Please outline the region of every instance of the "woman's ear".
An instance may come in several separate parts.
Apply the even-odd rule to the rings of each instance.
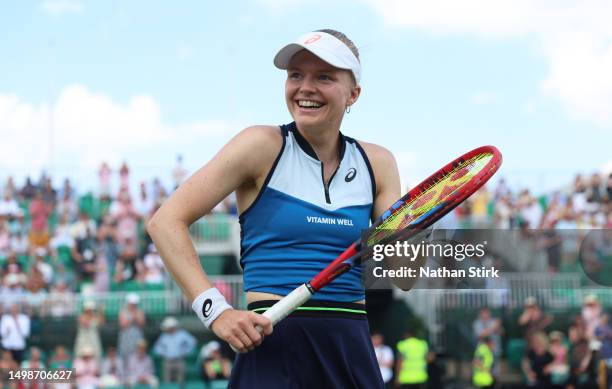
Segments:
[[[361,86],[359,85],[355,85],[351,90],[349,99],[347,102],[347,107],[349,107],[353,105],[358,99],[360,95],[361,91]]]

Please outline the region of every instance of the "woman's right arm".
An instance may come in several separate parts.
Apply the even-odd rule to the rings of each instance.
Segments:
[[[147,224],[147,230],[154,242],[169,272],[181,288],[190,302],[212,286],[200,264],[199,259],[189,235],[188,229],[191,224],[208,213],[234,190],[242,190],[248,192],[251,187],[253,194],[271,167],[279,151],[282,141],[277,128],[262,126],[246,128],[230,141],[213,159],[200,169],[175,191],[162,205]],[[271,333],[272,327],[268,319],[252,312],[232,310],[225,311],[213,321],[210,327],[216,335],[228,342],[238,350],[244,352],[261,343],[262,338],[255,326],[263,326],[265,335]]]

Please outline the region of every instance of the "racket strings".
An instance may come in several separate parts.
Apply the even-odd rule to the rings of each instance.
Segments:
[[[368,246],[379,243],[389,236],[394,234],[398,230],[404,229],[412,224],[415,224],[431,211],[438,207],[448,199],[460,188],[486,167],[493,157],[491,153],[483,153],[467,160],[439,178],[417,196],[409,200],[386,219],[380,225],[376,227],[374,232],[367,240]]]

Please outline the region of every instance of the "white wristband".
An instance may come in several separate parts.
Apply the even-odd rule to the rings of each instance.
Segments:
[[[223,312],[228,309],[232,309],[232,305],[229,305],[221,293],[215,288],[210,288],[201,293],[192,303],[192,308],[198,317],[207,328],[210,328],[214,320]]]

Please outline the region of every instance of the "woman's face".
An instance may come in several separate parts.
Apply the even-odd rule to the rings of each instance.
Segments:
[[[332,127],[339,128],[345,111],[346,107],[353,104],[359,96],[361,87],[355,86],[350,71],[336,68],[306,50],[302,50],[293,56],[289,64],[288,73],[285,89],[286,102],[290,113],[298,125],[302,129],[314,128],[318,129]]]

